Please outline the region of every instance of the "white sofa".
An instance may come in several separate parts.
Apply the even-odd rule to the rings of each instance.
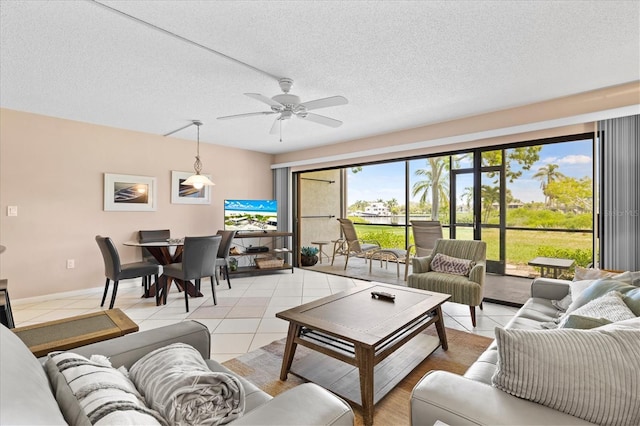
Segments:
[[[466,372],[463,376],[443,371],[432,371],[426,374],[413,389],[411,399],[411,421],[413,425],[433,425],[438,421],[451,425],[569,425],[593,424],[586,421],[544,405],[514,396],[492,385],[492,377],[498,368],[498,351],[497,343],[495,340]],[[561,312],[551,301],[563,299],[570,291],[570,281],[539,278],[533,281],[531,288],[531,297],[517,313],[505,328],[531,330],[542,329],[557,318]],[[634,310],[640,301],[640,287],[634,293],[635,300]],[[638,327],[638,321],[631,320],[631,328]],[[633,312],[637,317],[640,312]]]

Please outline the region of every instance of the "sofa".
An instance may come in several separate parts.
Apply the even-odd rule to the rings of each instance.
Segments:
[[[621,399],[627,398],[627,420],[602,421],[606,424],[638,424],[640,417],[640,403],[637,397],[640,384],[640,317],[640,288],[609,279],[595,280],[583,286],[583,292],[571,298],[571,289],[575,283],[558,279],[538,278],[532,282],[530,298],[504,328],[496,327],[497,338],[466,372],[463,376],[443,371],[429,371],[414,387],[410,400],[412,425],[432,425],[439,421],[449,425],[469,424],[482,425],[569,425],[594,424],[586,420],[587,416],[578,417],[543,404],[541,399],[514,396],[517,390],[506,391],[495,384],[509,367],[518,361],[531,363],[523,375],[537,381],[532,388],[552,387],[555,377],[536,378],[537,374],[544,376],[546,367],[553,376],[561,376],[573,368],[583,368],[587,376],[594,375],[595,388],[602,386],[605,390],[609,374],[622,376],[622,383],[613,383],[612,388],[623,393]],[[586,327],[601,326],[591,330],[557,329],[570,302],[585,307],[587,299],[594,300],[612,289],[625,291],[624,299],[633,317],[617,322],[570,315],[564,316],[604,322]],[[505,332],[518,337],[549,339],[553,336],[564,339],[567,335],[590,338],[597,333],[606,337],[622,336],[622,346],[627,345],[622,351],[610,344],[590,344],[577,348],[571,344],[556,345],[560,356],[544,353],[555,351],[538,347],[528,348],[528,353],[519,351],[517,346],[507,346],[507,340],[497,341]],[[553,385],[555,391],[568,384],[570,398],[585,388],[576,375],[567,382]],[[602,358],[603,366],[591,368],[585,365],[591,353]],[[526,347],[527,341],[519,340],[515,343]],[[535,362],[549,362],[535,369]],[[554,364],[565,362],[558,370]],[[616,417],[616,409],[609,414]],[[621,354],[627,350],[626,358]]]
[[[210,370],[232,374],[241,382],[244,389],[244,414],[230,423],[236,425],[353,425],[354,416],[350,406],[341,399],[316,385],[309,383],[298,386],[279,395],[274,398],[243,378],[236,375],[215,361],[210,359],[210,335],[206,326],[194,321],[185,321],[168,326],[136,333],[76,348],[68,351],[86,357],[98,354],[106,357],[114,368],[122,366],[129,368],[138,360],[155,350],[177,342],[192,346],[199,352]],[[51,382],[44,368],[45,357],[37,359],[17,336],[4,326],[0,326],[0,424],[5,425],[47,425],[76,423],[65,418],[63,414],[69,407],[69,395]]]

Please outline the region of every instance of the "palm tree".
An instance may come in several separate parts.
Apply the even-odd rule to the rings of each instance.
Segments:
[[[542,167],[533,175],[533,178],[541,181],[541,187],[545,196],[545,205],[549,206],[551,203],[551,197],[548,196],[546,189],[549,183],[553,182],[565,177],[565,175],[558,171],[559,166],[555,164],[549,164]]]
[[[447,169],[448,163],[444,157],[432,157],[427,159],[427,164],[429,168],[415,170],[415,176],[425,176],[425,179],[415,183],[412,188],[412,196],[420,195],[419,201],[421,205],[425,205],[430,195],[431,201],[431,220],[438,220],[439,212],[439,204],[440,200],[448,200],[448,186],[446,181],[443,181],[443,174]]]

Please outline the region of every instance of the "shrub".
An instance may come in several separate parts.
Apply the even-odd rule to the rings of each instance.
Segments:
[[[312,247],[304,246],[303,248],[302,246],[301,252],[302,256],[306,256],[311,257],[317,254],[318,252],[318,248],[314,247]]]

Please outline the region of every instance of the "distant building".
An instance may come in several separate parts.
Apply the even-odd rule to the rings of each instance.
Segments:
[[[390,212],[388,208],[384,203],[380,202],[371,203],[366,207],[364,212],[361,212],[363,216],[390,216]]]

